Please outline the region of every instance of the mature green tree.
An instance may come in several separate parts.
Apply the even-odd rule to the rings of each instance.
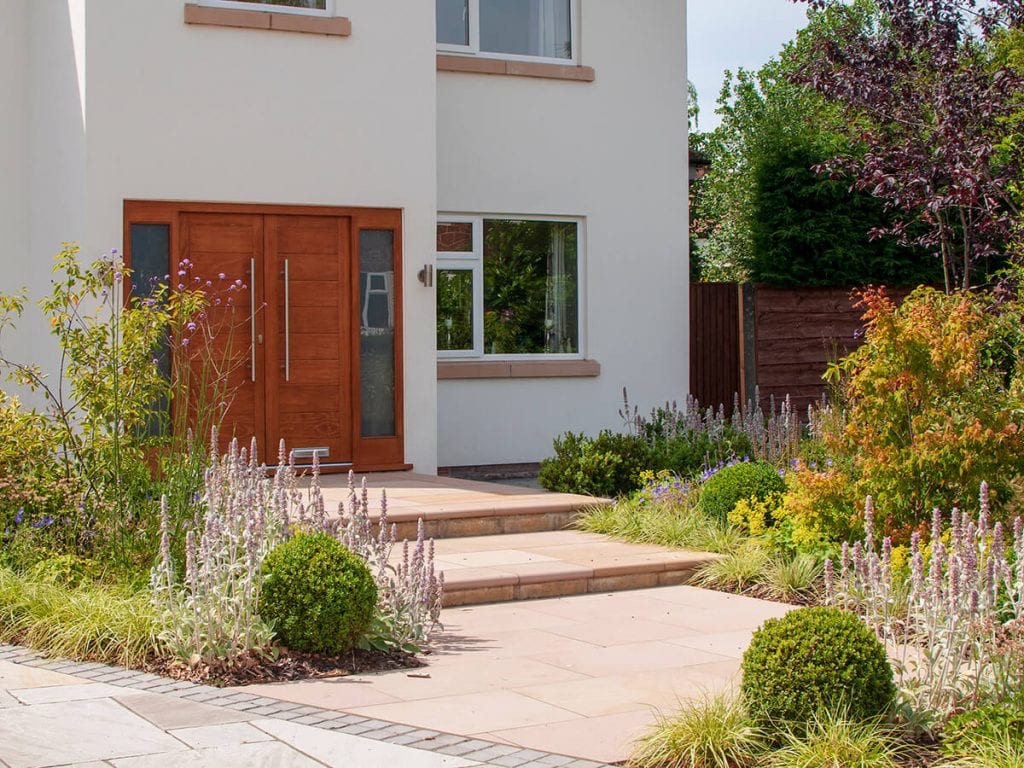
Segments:
[[[857,136],[864,126],[847,124],[838,106],[829,103],[807,85],[794,83],[793,74],[803,68],[820,40],[837,36],[839,29],[835,11],[810,12],[808,26],[774,58],[757,72],[742,70],[728,75],[717,105],[722,124],[710,133],[695,135],[693,145],[711,159],[711,169],[702,183],[693,208],[697,222],[706,231],[707,243],[700,253],[702,280],[748,280],[782,286],[859,285],[867,283],[910,284],[932,281],[942,274],[938,264],[925,250],[903,247],[893,240],[874,238],[868,233],[890,223],[890,214],[868,192],[852,190],[852,180],[817,173],[820,165],[838,154],[858,152]],[[863,26],[872,23],[873,7],[867,0],[858,0],[844,12],[844,21],[853,13]]]

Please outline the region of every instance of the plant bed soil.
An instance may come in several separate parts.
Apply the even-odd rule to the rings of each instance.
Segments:
[[[399,651],[357,650],[339,655],[305,653],[277,647],[273,656],[251,652],[229,663],[188,665],[176,659],[162,659],[151,662],[147,671],[175,679],[215,686],[237,686],[264,683],[326,678],[424,667],[426,663],[414,654]]]

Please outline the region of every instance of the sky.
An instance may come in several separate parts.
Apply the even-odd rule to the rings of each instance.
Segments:
[[[713,110],[724,79],[723,70],[735,70],[740,67],[756,70],[779,51],[805,23],[806,5],[788,0],[688,0],[688,76],[697,89],[700,108],[699,129],[705,131],[713,129],[719,122]]]

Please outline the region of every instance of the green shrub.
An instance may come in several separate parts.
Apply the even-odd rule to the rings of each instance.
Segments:
[[[94,560],[83,558],[69,554],[55,556],[37,562],[27,571],[26,576],[30,581],[74,587],[95,581],[102,575],[102,565]]]
[[[742,699],[734,695],[719,693],[713,695],[707,694],[697,699],[682,702],[678,712],[670,716],[659,717],[655,725],[638,740],[628,764],[636,768],[730,768],[754,764],[766,747],[766,739],[763,730],[750,719]]]
[[[947,722],[942,731],[942,748],[945,753],[951,755],[958,755],[970,753],[979,741],[998,742],[1005,739],[1018,744],[1024,744],[1024,709],[1006,704],[985,706],[956,715]]]
[[[651,450],[643,438],[604,430],[595,438],[591,439],[582,434],[568,432],[555,439],[553,444],[555,455],[542,461],[539,477],[540,484],[548,490],[611,497],[628,494],[640,487],[639,473],[650,466]]]
[[[724,462],[735,456],[750,456],[753,452],[752,443],[746,435],[726,425],[721,435],[713,439],[708,431],[688,429],[668,437],[655,437],[652,442],[654,446],[651,462],[655,470],[671,470],[681,477],[690,478],[696,477],[705,469],[717,463]]]
[[[758,461],[734,463],[724,467],[711,476],[704,484],[700,497],[700,503],[703,510],[709,517],[725,522],[738,502],[747,499],[765,500],[770,494],[783,493],[786,489],[785,482],[775,467],[770,463]]]
[[[269,553],[263,562],[264,579],[258,608],[261,618],[272,623],[281,641],[291,649],[310,652],[341,653],[352,648],[369,627],[376,609],[377,589],[372,575],[364,562],[335,539],[323,533],[299,533]]]
[[[868,628],[853,614],[829,607],[795,609],[782,618],[768,620],[756,631],[742,662],[742,690],[756,714],[764,721],[800,727],[825,709],[843,708],[849,720],[860,721],[876,717],[886,712],[892,703],[895,693],[893,674],[885,650]]]

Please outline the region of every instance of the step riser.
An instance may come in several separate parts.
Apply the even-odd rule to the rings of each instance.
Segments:
[[[571,511],[557,512],[504,514],[443,519],[433,518],[424,519],[425,538],[446,539],[508,534],[556,531],[567,529],[580,514],[576,509]],[[398,540],[415,540],[417,535],[418,521],[405,520],[394,523]]]
[[[546,581],[542,582],[496,586],[472,587],[464,589],[446,589],[443,596],[443,607],[451,607],[588,594],[688,584],[696,569],[688,569],[657,572],[627,573],[611,576]]]

